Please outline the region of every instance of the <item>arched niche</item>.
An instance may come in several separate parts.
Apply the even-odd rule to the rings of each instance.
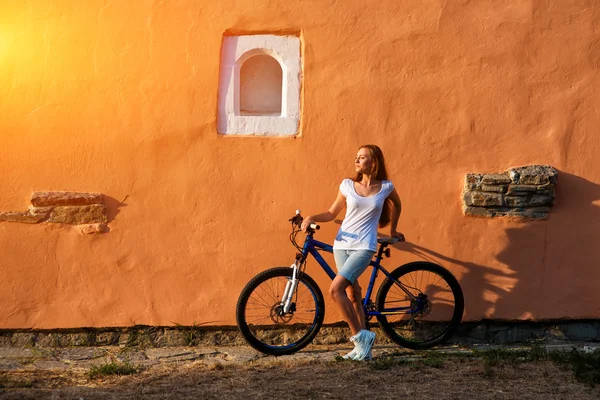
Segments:
[[[239,105],[240,115],[251,115],[258,116],[262,115],[275,116],[281,116],[282,106],[283,71],[278,61],[273,57],[267,54],[263,53],[253,55],[246,59],[240,67],[239,92]]]

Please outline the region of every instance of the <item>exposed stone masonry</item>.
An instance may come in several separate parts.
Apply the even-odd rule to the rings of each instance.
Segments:
[[[212,327],[190,326],[169,327],[149,326],[135,326],[126,328],[97,328],[58,330],[0,330],[0,347],[25,347],[30,348],[88,346],[140,346],[146,348],[176,346],[233,346],[248,345],[236,327]],[[467,322],[462,322],[454,335],[449,339],[448,344],[471,344],[480,343],[505,344],[535,342],[562,342],[579,341],[600,342],[600,320],[568,320],[517,321],[488,320]],[[312,343],[318,345],[333,345],[347,342],[351,333],[345,324],[324,325]],[[377,333],[377,343],[381,345],[394,345],[376,324],[371,324],[371,329]]]
[[[497,174],[467,174],[465,178],[463,197],[463,208],[465,215],[488,217],[508,216],[524,218],[546,218],[551,208],[554,204],[555,194],[555,187],[559,173],[554,167],[543,165],[531,165],[513,168],[503,173]]]
[[[55,223],[73,225],[82,225],[81,232],[90,234],[107,232],[107,208],[104,202],[102,194],[98,193],[58,191],[48,191],[46,192],[34,192],[31,197],[31,205],[28,211],[14,212],[0,212],[0,221],[27,223],[33,224],[44,223]]]

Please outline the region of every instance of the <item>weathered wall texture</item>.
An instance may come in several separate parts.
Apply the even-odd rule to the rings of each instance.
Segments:
[[[104,193],[110,233],[86,236],[70,225],[0,223],[0,328],[47,328],[190,324],[234,325],[234,308],[238,293],[251,276],[270,266],[291,264],[295,251],[288,241],[288,219],[297,207],[308,213],[322,211],[332,203],[341,179],[351,174],[355,152],[360,144],[377,143],[384,149],[392,176],[405,205],[400,226],[410,242],[398,246],[386,267],[424,258],[441,263],[457,275],[466,293],[466,318],[600,318],[600,255],[597,244],[600,233],[600,137],[600,3],[594,0],[534,1],[530,0],[430,1],[264,1],[242,0],[157,2],[153,1],[0,1],[0,211],[21,210],[34,190],[62,190]],[[296,138],[218,137],[216,124],[220,49],[224,34],[289,33],[301,35],[303,59],[301,135]],[[463,216],[461,196],[465,174],[497,172],[528,164],[553,165],[559,172],[555,204],[546,221],[522,222],[504,218],[472,218]],[[331,223],[318,232],[318,239],[331,241],[339,225]],[[324,286],[327,277],[312,263],[308,270]],[[327,322],[341,319],[329,303]]]

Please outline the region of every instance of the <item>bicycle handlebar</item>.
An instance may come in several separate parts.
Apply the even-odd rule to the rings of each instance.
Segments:
[[[303,218],[300,213],[300,210],[296,210],[296,213],[294,217],[290,218],[289,222],[290,221],[298,226],[301,226],[303,219]],[[314,223],[309,225],[309,228],[313,230],[318,230],[320,229],[320,225]]]

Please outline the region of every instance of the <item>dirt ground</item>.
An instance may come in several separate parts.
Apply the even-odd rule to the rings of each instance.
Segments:
[[[90,378],[87,370],[16,370],[0,372],[0,399],[246,399],[276,399],[301,398],[305,399],[388,398],[432,399],[600,399],[600,391],[577,381],[571,372],[549,361],[490,366],[480,359],[445,359],[430,363],[396,360],[388,364],[384,362],[314,361],[292,361],[281,358],[266,364],[231,365],[191,363],[150,368],[137,374],[125,376],[110,376],[99,379]]]

